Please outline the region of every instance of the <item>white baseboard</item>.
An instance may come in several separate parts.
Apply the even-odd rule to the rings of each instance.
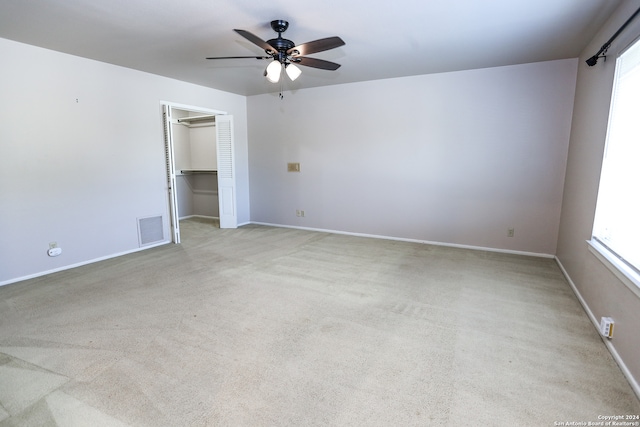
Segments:
[[[215,216],[197,215],[186,215],[188,216],[179,217],[179,220],[184,220],[192,218],[214,219],[219,219],[219,217]]]
[[[88,260],[73,264],[67,265],[57,268],[15,278],[0,282],[0,286],[2,286],[22,281],[39,277],[58,272],[94,263],[113,258],[149,249],[159,246],[171,243],[170,239],[161,242],[147,245],[127,251],[122,252]]]
[[[161,242],[148,245],[130,250],[80,262],[52,269],[10,279],[0,282],[0,286],[7,285],[39,277],[58,272],[105,260],[118,257],[167,244],[172,243],[172,240],[166,240]],[[180,220],[192,218],[219,219],[219,217],[199,215],[191,215],[179,218]],[[247,224],[239,224],[243,226]]]
[[[284,228],[288,228],[328,233],[354,236],[406,242],[457,248],[501,253],[510,254],[521,255],[553,259],[554,255],[549,254],[521,251],[466,245],[438,242],[423,240],[371,234],[350,232],[335,230],[304,227],[269,223],[250,221],[251,224],[270,226]]]
[[[638,398],[640,400],[640,386],[629,370],[613,344],[610,340],[603,338],[600,334],[599,322],[580,293],[573,281],[557,256],[555,256],[554,259],[574,292],[579,301],[605,345],[618,365]]]

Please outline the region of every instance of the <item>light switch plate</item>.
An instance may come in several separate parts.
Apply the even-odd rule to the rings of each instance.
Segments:
[[[290,172],[300,172],[300,163],[288,163],[287,166],[287,171]]]

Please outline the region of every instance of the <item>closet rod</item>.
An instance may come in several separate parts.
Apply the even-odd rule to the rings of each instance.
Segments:
[[[211,115],[207,115],[209,116],[199,116],[189,117],[179,118],[177,119],[178,123],[183,123],[181,122],[189,123],[210,122],[215,122],[215,116]]]

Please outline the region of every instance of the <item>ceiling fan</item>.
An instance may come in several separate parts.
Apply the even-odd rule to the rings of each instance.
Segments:
[[[272,29],[279,34],[276,38],[266,41],[247,31],[239,29],[234,29],[235,32],[264,50],[267,56],[243,56],[209,57],[205,59],[235,59],[239,58],[272,59],[263,74],[270,82],[278,83],[283,69],[293,82],[302,72],[295,64],[309,67],[333,71],[339,68],[340,64],[329,61],[308,57],[306,55],[333,49],[346,44],[340,37],[329,37],[297,45],[292,41],[282,37],[282,33],[287,30],[289,23],[284,20],[275,20],[270,23]]]

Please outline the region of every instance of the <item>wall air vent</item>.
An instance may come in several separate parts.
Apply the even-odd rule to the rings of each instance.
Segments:
[[[153,217],[138,218],[138,228],[139,244],[141,247],[155,243],[164,241],[163,226],[163,216],[151,216]]]

